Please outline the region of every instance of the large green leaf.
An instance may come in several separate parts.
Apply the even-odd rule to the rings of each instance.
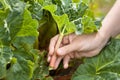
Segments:
[[[71,0],[55,0],[52,2],[56,5],[48,5],[43,8],[44,9],[49,11],[52,15],[55,21],[56,22],[60,33],[64,34],[68,34],[74,32],[76,32],[76,34],[89,33],[97,31],[97,28],[94,21],[95,21],[93,14],[88,7],[87,2],[91,2],[89,0],[83,1],[85,0],[78,1],[76,2],[75,0],[75,2]],[[72,24],[71,26],[68,24]],[[70,31],[67,30],[69,29]],[[66,32],[63,32],[64,31]]]
[[[75,31],[75,25],[69,21],[69,19],[67,15],[68,14],[64,14],[60,16],[56,15],[55,12],[57,9],[58,8],[54,5],[47,5],[49,6],[44,6],[46,7],[42,8],[50,12],[53,18],[57,24],[57,26],[60,34],[61,33],[65,35],[71,33]],[[70,25],[71,24],[73,25]],[[71,26],[72,26],[72,27],[71,28]]]
[[[119,80],[120,78],[120,68],[119,70],[120,66],[120,39],[113,39],[100,53],[100,54],[94,57],[85,59],[83,64],[80,65],[80,66],[75,73],[72,78],[72,80]]]
[[[34,64],[37,60],[38,59],[37,55],[38,51],[34,50],[33,47],[34,43],[38,36],[37,28],[38,26],[38,22],[32,18],[30,13],[25,6],[25,3],[19,0],[13,0],[15,1],[9,0],[10,1],[5,0],[1,0],[0,2],[4,5],[2,10],[1,8],[0,11],[0,15],[1,13],[0,20],[1,20],[0,25],[0,60],[1,58],[0,65],[0,79],[6,78],[4,79],[9,80],[29,80],[32,78],[35,67],[35,64]],[[34,51],[31,51],[32,50]]]

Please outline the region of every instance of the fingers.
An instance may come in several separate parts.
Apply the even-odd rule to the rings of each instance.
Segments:
[[[63,60],[64,69],[67,69],[69,65],[70,57],[71,56],[66,55]]]
[[[55,69],[57,69],[60,63],[63,58],[64,57],[58,57],[58,58],[55,63],[54,68]]]
[[[49,63],[51,59],[51,55],[50,57],[48,53],[47,63],[48,61]]]
[[[49,51],[49,55],[52,55],[54,53],[54,49],[59,36],[60,35],[57,35],[50,40]]]
[[[49,45],[48,62],[50,62],[50,66],[56,69],[58,66],[61,60],[62,60],[62,57],[60,57],[58,58],[58,56],[53,54],[55,52],[56,54],[55,47],[56,47],[56,44],[59,37],[59,35],[55,36],[54,38],[51,39],[51,41],[50,41],[50,45]],[[60,47],[62,47],[64,44],[68,44],[69,41],[68,41],[68,36],[66,36],[64,37],[64,42],[62,40],[63,44],[61,42]],[[58,59],[57,58],[58,58]]]
[[[51,58],[51,57],[55,51],[55,46],[59,37],[59,35],[57,35],[50,40],[49,50],[48,57],[47,61],[50,62]],[[74,38],[76,35],[75,34],[71,34],[71,35],[64,36],[64,37],[61,44],[60,43],[60,47],[64,45],[64,46],[66,45],[70,46],[67,44],[70,44],[70,40],[71,42],[73,37]],[[68,49],[67,49],[68,51],[70,50]],[[74,49],[74,48],[73,47],[73,49]]]
[[[51,59],[51,55],[53,55],[56,43],[59,36],[60,35],[57,35],[50,40],[49,50],[47,62],[48,61],[49,63]]]
[[[62,59],[63,59],[64,70],[65,69],[67,69],[69,64],[70,58],[70,56],[66,55],[65,57],[61,56],[60,58],[59,56],[55,63],[54,68],[55,69],[57,69]]]
[[[52,57],[53,61],[51,62],[55,62],[50,65],[50,66],[54,68],[55,69],[57,69],[62,59],[63,59],[64,70],[65,69],[67,69],[69,65],[69,62],[71,58],[76,58],[80,59],[84,57],[92,57],[98,54],[99,50],[95,51],[97,50],[93,50],[93,51],[82,52],[78,52],[68,53],[68,55],[62,56],[57,56],[56,58]]]
[[[69,44],[58,49],[57,51],[57,55],[62,56],[66,55],[67,54],[75,51],[76,49],[76,47],[74,43],[70,43],[72,44]]]
[[[59,35],[56,36],[54,38],[51,39],[51,41],[50,41],[50,45],[49,45],[48,62],[50,62],[50,66],[55,69],[58,67],[58,65],[59,65],[62,59],[62,60],[64,55],[72,51],[74,51],[75,50],[75,47],[74,44],[67,45],[71,42],[69,41],[69,36],[66,36],[63,38],[62,43],[60,44],[60,47],[63,47],[59,49],[57,51],[55,51],[56,44],[59,37]],[[67,61],[67,59],[70,59],[67,57],[65,58],[65,66],[64,66],[66,68],[68,67],[68,64],[67,64],[69,62],[69,60]],[[54,51],[56,54],[61,54],[61,56],[58,55],[54,55]],[[61,53],[63,53],[62,55]],[[60,51],[63,51],[63,52]],[[66,46],[65,46],[66,45]],[[60,53],[59,52],[60,52]],[[63,56],[62,56],[63,55]]]

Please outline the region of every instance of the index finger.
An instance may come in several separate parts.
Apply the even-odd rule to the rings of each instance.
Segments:
[[[50,40],[49,49],[49,55],[53,55],[55,48],[55,46],[57,42],[59,35],[57,35]]]

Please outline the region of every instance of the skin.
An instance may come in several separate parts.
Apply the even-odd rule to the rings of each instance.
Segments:
[[[68,68],[68,65],[71,58],[77,58],[88,57],[92,57],[98,55],[99,53],[106,44],[108,41],[110,37],[114,37],[120,33],[120,0],[116,0],[115,4],[114,5],[107,15],[106,16],[102,22],[102,26],[98,32],[97,33],[87,34],[79,35],[73,34],[75,33],[65,36],[64,37],[61,44],[60,49],[59,47],[56,51],[55,48],[55,46],[58,39],[58,36],[60,35],[57,35],[51,39],[49,47],[48,59],[48,63],[49,62],[51,67],[55,69],[57,69],[61,61],[62,60],[63,60],[63,64],[65,69]],[[56,55],[57,59],[54,59],[53,63],[51,60],[53,57],[54,52]]]

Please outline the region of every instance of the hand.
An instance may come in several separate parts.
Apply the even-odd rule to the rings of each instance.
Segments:
[[[97,55],[105,45],[107,42],[109,38],[106,38],[108,37],[101,35],[98,31],[98,33],[89,34],[79,35],[71,34],[64,37],[61,44],[60,48],[56,51],[55,52],[55,47],[58,37],[58,35],[52,38],[50,42],[49,49],[48,58],[48,62],[50,62],[50,66],[54,68],[55,69],[57,69],[58,66],[62,59],[63,59],[63,62],[64,68],[68,68],[68,64],[71,58],[78,58],[87,57],[91,57]],[[52,63],[51,60],[53,57],[54,59],[53,54],[56,53],[56,57],[57,57]]]

